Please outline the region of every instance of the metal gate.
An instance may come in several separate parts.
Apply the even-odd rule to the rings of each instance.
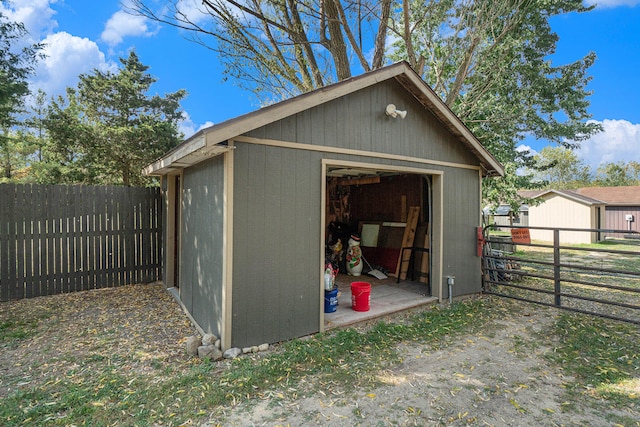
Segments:
[[[507,226],[490,225],[478,231],[479,247],[482,251],[483,289],[485,293],[632,323],[640,324],[640,233],[616,230]],[[600,240],[604,233],[616,237]],[[594,241],[594,243],[571,243],[580,240]],[[541,235],[544,240],[537,240]]]

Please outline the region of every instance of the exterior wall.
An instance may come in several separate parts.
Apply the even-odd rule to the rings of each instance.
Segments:
[[[251,132],[246,135],[259,138],[271,138],[277,140],[332,147],[408,156],[418,158],[478,165],[478,161],[460,141],[450,134],[433,115],[428,112],[396,81],[386,81],[378,85],[304,111]],[[393,102],[399,110],[407,110],[406,119],[388,117],[385,113],[385,106]]]
[[[165,285],[169,287],[173,287],[173,283],[169,284],[167,279],[173,272],[173,267],[169,267],[169,254],[167,253],[169,238],[169,207],[171,199],[168,187],[169,177],[165,175],[161,177],[161,186],[163,201],[162,230],[163,230],[162,238],[164,249],[162,252],[162,278]]]
[[[442,249],[444,286],[443,291],[445,299],[449,297],[446,282],[446,276],[455,276],[455,284],[452,290],[453,297],[481,292],[481,258],[477,256],[477,238],[476,227],[481,225],[480,221],[481,213],[480,179],[478,171],[459,169],[445,168],[443,178],[443,240]]]
[[[162,177],[162,186],[164,203],[163,210],[163,242],[164,246],[163,255],[163,282],[168,287],[177,287],[176,272],[176,263],[178,249],[176,246],[176,225],[179,221],[179,209],[176,208],[176,200],[179,189],[180,185],[176,185],[176,175],[166,175]]]
[[[604,228],[616,230],[620,230],[640,232],[640,206],[607,206],[605,210],[605,217]],[[634,220],[630,223],[625,219],[626,215],[633,215]],[[619,238],[623,236],[619,234],[606,233],[606,236],[611,236]]]
[[[478,160],[430,114],[397,83],[390,81],[323,105],[309,109],[251,132],[245,136],[274,142],[266,145],[234,141],[233,242],[232,345],[238,347],[282,340],[317,332],[321,329],[321,244],[323,240],[321,218],[324,202],[321,198],[322,180],[322,161],[350,162],[416,168],[427,171],[443,171],[443,202],[436,217],[445,217],[442,243],[435,241],[432,250],[441,252],[444,259],[441,274],[456,276],[455,295],[481,292],[480,258],[476,256],[475,227],[480,225],[480,175],[477,168],[461,168],[446,166],[446,162],[478,167]],[[277,141],[289,142],[362,151],[362,155],[320,152],[278,146]],[[366,152],[385,153],[435,161],[429,164],[367,156]],[[408,111],[406,119],[392,119],[384,114],[387,103],[394,103],[399,109]],[[439,288],[444,277],[433,277],[433,288]]]
[[[224,205],[224,156],[218,156],[185,170],[183,178],[180,268],[179,272],[180,298],[195,320],[205,331],[220,336],[222,332],[223,249]]]
[[[234,162],[234,200],[232,326],[232,346],[241,347],[290,339],[319,331],[320,308],[319,293],[320,256],[319,249],[321,208],[320,192],[321,186],[321,154],[303,151],[235,143]]]
[[[577,202],[555,194],[551,194],[543,196],[544,202],[536,206],[529,205],[529,226],[534,227],[579,228],[596,228],[596,207],[583,204]],[[596,241],[596,233],[565,231],[560,231],[560,242],[573,244],[580,243],[592,243]],[[536,240],[548,242],[553,242],[553,230],[538,230],[532,229],[530,232],[532,240]]]

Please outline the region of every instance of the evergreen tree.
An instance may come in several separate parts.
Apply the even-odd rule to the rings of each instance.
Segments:
[[[24,168],[28,149],[14,128],[19,123],[18,115],[24,111],[25,98],[29,93],[28,77],[34,72],[34,66],[41,57],[42,44],[25,45],[24,40],[27,33],[22,23],[12,22],[0,13],[0,161],[1,173],[0,178],[4,181],[16,181],[14,174],[18,168]]]
[[[178,130],[178,122],[182,116],[180,101],[187,95],[183,89],[163,97],[146,95],[156,79],[145,72],[149,68],[140,62],[134,51],[126,58],[121,58],[122,68],[115,73],[96,70],[91,74],[81,74],[77,88],[67,88],[66,97],[60,97],[52,102],[45,124],[54,149],[50,160],[60,165],[49,171],[49,178],[55,182],[72,182],[92,184],[139,185],[149,184],[150,180],[142,176],[141,169],[179,143],[183,137]]]

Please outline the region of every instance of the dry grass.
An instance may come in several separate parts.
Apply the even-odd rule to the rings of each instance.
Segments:
[[[92,419],[98,424],[108,423],[101,418],[102,408],[121,408],[125,413],[124,418],[135,419],[140,413],[147,417],[146,408],[134,408],[121,404],[129,400],[137,400],[141,392],[148,392],[152,385],[165,383],[173,377],[190,370],[192,361],[185,356],[184,343],[185,337],[197,333],[182,311],[161,284],[127,286],[2,303],[0,314],[0,398],[4,402],[0,407],[0,424],[9,425],[50,423],[64,425]]]
[[[447,374],[465,368],[469,358],[491,342],[490,363],[486,363],[483,356],[472,364],[478,368],[465,374],[488,384],[496,378],[481,376],[481,366],[507,366],[500,358],[527,354],[527,363],[546,363],[541,359],[548,348],[552,367],[576,377],[574,381],[564,385],[573,392],[567,396],[539,370],[525,372],[530,378],[513,380],[537,391],[563,399],[554,413],[544,415],[562,422],[573,414],[558,414],[558,408],[579,413],[595,403],[603,418],[621,425],[638,425],[630,420],[638,414],[637,373],[640,369],[640,331],[631,326],[578,315],[558,314],[554,310],[527,305],[528,315],[523,315],[523,304],[503,299],[483,298],[457,303],[448,308],[439,307],[384,322],[317,335],[312,338],[287,342],[270,352],[216,363],[186,357],[184,339],[196,332],[169,293],[159,284],[139,285],[24,300],[0,304],[0,426],[81,425],[194,425],[208,421],[214,424],[238,418],[241,426],[247,422],[240,403],[265,402],[265,420],[273,416],[271,405],[288,404],[294,409],[302,397],[307,399],[308,412],[284,409],[283,419],[304,421],[318,412],[316,393],[324,393],[351,402],[351,394],[364,393],[363,401],[377,404],[382,392],[394,394],[401,403],[408,391],[402,388],[365,392],[383,386],[379,372],[391,372],[411,379],[418,371],[430,372],[452,362]],[[452,411],[425,406],[408,415],[406,405],[398,410],[380,403],[367,416],[369,420],[396,420],[403,416],[422,423],[441,418],[448,424],[479,424],[482,417],[514,409],[522,425],[538,424],[540,415],[519,410],[511,400],[497,399],[496,390],[473,389],[464,410],[489,400],[485,413],[456,420]],[[459,393],[461,376],[449,375],[438,379],[438,386],[448,393]],[[355,423],[365,415],[358,407],[349,415]],[[549,324],[556,326],[532,334],[530,328]],[[603,408],[623,406],[626,412],[607,413]],[[476,391],[488,395],[480,402],[473,401]],[[418,360],[425,364],[418,369],[407,361]],[[442,353],[441,361],[422,355]],[[460,395],[449,403],[462,404]],[[564,400],[576,403],[575,409],[565,404]],[[402,352],[412,354],[402,362]],[[425,393],[435,386],[425,383]]]

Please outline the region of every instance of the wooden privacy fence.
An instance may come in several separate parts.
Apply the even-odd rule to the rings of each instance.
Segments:
[[[160,190],[156,188],[140,188],[105,186],[34,185],[29,184],[0,184],[0,300],[4,301],[136,283],[151,282],[161,278],[161,246],[162,208]]]

